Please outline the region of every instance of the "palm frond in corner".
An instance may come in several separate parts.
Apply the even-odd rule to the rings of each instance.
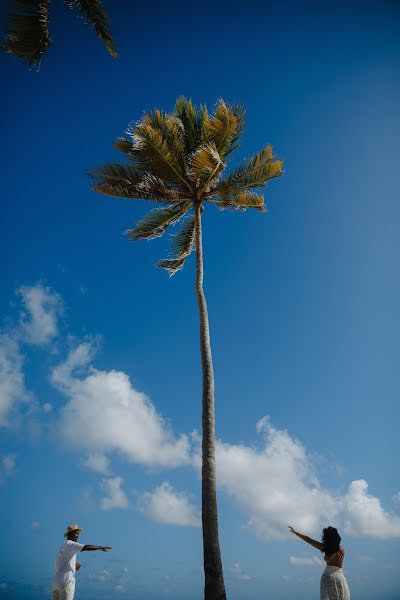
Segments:
[[[30,68],[35,67],[39,68],[41,59],[47,55],[47,51],[52,44],[48,27],[49,19],[48,14],[51,0],[13,0],[9,5],[9,13],[7,19],[7,24],[4,37],[0,45],[0,49],[16,57],[24,60]]]
[[[84,20],[87,23],[91,24],[95,31],[97,36],[103,41],[108,51],[113,58],[116,58],[118,55],[115,49],[115,44],[110,31],[110,19],[104,9],[100,0],[65,0],[70,8],[78,10],[80,15]]]

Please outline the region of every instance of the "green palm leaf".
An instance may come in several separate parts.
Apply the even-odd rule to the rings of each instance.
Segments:
[[[212,192],[218,195],[225,196],[240,191],[256,187],[264,187],[270,179],[283,175],[282,167],[283,161],[274,160],[274,157],[271,146],[267,146],[254,156],[248,159],[238,168],[221,180]]]
[[[199,115],[197,109],[191,100],[187,100],[184,96],[177,99],[174,110],[174,114],[179,118],[183,126],[185,134],[185,151],[187,155],[193,152],[198,145],[201,139],[203,127],[203,122],[205,119],[205,113],[206,109],[202,109]]]
[[[217,175],[225,166],[219,154],[214,142],[200,145],[194,152],[190,154],[187,160],[187,167],[186,171],[192,180],[207,184],[209,181],[214,180]]]
[[[191,254],[195,247],[195,218],[193,214],[185,220],[180,231],[172,236],[171,249],[172,258],[162,260],[157,263],[157,267],[168,271],[170,276],[174,275],[178,271],[182,269],[188,256]]]
[[[154,239],[162,236],[168,226],[175,224],[183,217],[190,208],[190,204],[175,204],[165,208],[156,208],[147,215],[132,229],[126,232],[127,237],[132,240],[145,239],[143,238]]]
[[[116,163],[112,163],[101,166],[90,174],[92,179],[92,190],[105,195],[126,198],[138,198],[137,185],[143,180],[143,171],[135,165],[123,165]]]
[[[233,106],[226,104],[223,100],[219,100],[216,109],[215,114],[203,121],[203,135],[205,140],[214,142],[222,158],[226,157],[238,147],[238,143],[243,131],[245,120],[245,110],[239,105]]]
[[[24,59],[30,68],[34,66],[39,67],[42,58],[47,55],[48,48],[51,46],[51,40],[48,28],[48,15],[50,0],[14,0],[10,5],[10,13],[8,17],[8,24],[3,41],[0,45],[0,49],[18,58]]]
[[[143,169],[148,171],[170,183],[177,185],[182,184],[192,191],[184,175],[184,149],[185,141],[181,123],[176,117],[172,118],[157,111],[146,114],[140,123],[131,127],[128,131],[133,140],[130,154],[142,165]]]
[[[78,9],[80,16],[84,19],[86,23],[90,23],[93,27],[97,35],[104,43],[108,51],[114,59],[118,56],[114,46],[114,42],[110,32],[109,23],[110,19],[104,10],[100,0],[66,0],[67,4],[72,8]]]
[[[129,199],[143,199],[152,200],[158,202],[183,202],[187,200],[185,196],[185,190],[176,186],[167,185],[163,180],[156,176],[142,171],[141,167],[134,163],[126,165],[122,165],[118,163],[112,163],[101,166],[91,173],[92,181],[92,190],[110,196]]]
[[[113,144],[115,148],[124,153],[130,155],[132,154],[132,150],[133,146],[132,141],[125,137],[118,137],[114,142]]]
[[[241,191],[238,195],[234,196],[228,196],[222,200],[218,203],[218,207],[222,209],[232,209],[236,210],[243,211],[248,208],[254,208],[262,212],[266,212],[267,210],[264,203],[264,197],[255,193],[247,191]]]

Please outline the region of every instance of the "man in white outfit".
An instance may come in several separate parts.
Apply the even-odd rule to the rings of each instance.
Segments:
[[[56,557],[55,564],[55,574],[52,583],[52,600],[73,600],[75,589],[75,571],[80,569],[80,564],[76,562],[76,556],[79,552],[99,550],[106,552],[110,551],[111,547],[107,546],[85,545],[78,543],[77,541],[82,530],[76,523],[68,526],[64,535],[67,539],[60,548]]]

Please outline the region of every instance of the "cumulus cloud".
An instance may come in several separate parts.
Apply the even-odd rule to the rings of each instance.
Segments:
[[[190,463],[189,444],[187,435],[175,436],[168,424],[156,410],[148,397],[133,387],[127,374],[119,371],[101,371],[89,366],[95,350],[93,342],[87,341],[82,343],[70,353],[66,360],[53,370],[52,381],[69,399],[62,412],[58,427],[64,439],[74,447],[103,454],[112,451],[118,451],[131,461],[145,466],[176,467]],[[78,375],[84,368],[85,374]]]
[[[31,401],[31,395],[25,388],[23,369],[23,357],[19,349],[17,342],[8,334],[2,334],[0,337],[0,427],[10,427],[16,418],[17,413],[17,409],[21,404]]]
[[[385,539],[400,537],[400,517],[384,510],[378,498],[367,494],[367,483],[363,480],[351,482],[347,492],[339,494],[323,487],[319,482],[314,464],[314,457],[309,455],[301,442],[291,437],[287,431],[273,427],[268,417],[264,417],[257,423],[257,430],[262,437],[262,444],[258,448],[242,444],[231,445],[218,440],[216,445],[218,485],[232,497],[247,517],[247,527],[258,537],[268,539],[283,539],[289,536],[287,525],[294,524],[297,529],[319,537],[323,527],[333,523],[348,534]],[[198,468],[200,463],[200,455],[198,449],[195,462]],[[199,445],[199,440],[193,435],[193,442]]]
[[[100,501],[100,506],[102,510],[108,510],[118,508],[127,508],[129,503],[126,495],[122,488],[123,480],[122,478],[117,476],[118,477],[103,478],[101,482],[100,486],[105,495]]]
[[[300,557],[290,556],[289,559],[289,564],[293,566],[321,566],[325,565],[324,561],[321,559],[315,556],[305,557]]]
[[[181,526],[200,526],[201,523],[200,516],[197,510],[189,501],[185,493],[176,491],[172,487],[169,482],[165,481],[152,492],[146,492],[140,495],[138,506],[140,511],[149,518],[159,523],[176,525]]]
[[[220,485],[239,505],[249,516],[248,525],[257,536],[269,539],[282,539],[288,537],[287,523],[296,523],[296,528],[311,532],[320,531],[322,524],[333,521],[338,512],[337,502],[332,493],[321,488],[310,459],[301,443],[293,438],[285,431],[274,428],[265,416],[257,425],[257,431],[263,435],[263,446],[258,449],[243,445],[233,445],[217,442],[218,481]]]
[[[2,485],[6,479],[14,473],[16,464],[16,459],[15,454],[6,454],[1,457],[0,466],[0,485]]]
[[[392,496],[392,501],[394,505],[400,506],[400,491],[396,493]]]
[[[245,573],[239,564],[240,563],[236,563],[230,568],[230,572],[234,575],[237,580],[242,581],[249,581],[253,578],[251,576]]]
[[[384,510],[378,498],[367,494],[368,484],[365,480],[358,480],[352,482],[346,495],[343,501],[343,508],[345,516],[345,532],[354,535],[360,535],[381,539],[395,538],[400,537],[400,517],[396,515],[388,513]]]
[[[108,474],[109,470],[110,461],[105,455],[98,453],[90,453],[86,459],[81,462],[86,467],[96,472],[104,474]]]
[[[24,309],[21,314],[20,328],[24,335],[25,341],[34,345],[45,345],[58,334],[58,318],[63,314],[63,304],[59,295],[48,287],[45,287],[40,283],[33,286],[22,286],[16,291],[21,299]]]
[[[101,571],[93,572],[89,573],[88,577],[89,581],[102,582],[106,582],[111,580],[112,578],[111,574],[106,570],[99,570]]]

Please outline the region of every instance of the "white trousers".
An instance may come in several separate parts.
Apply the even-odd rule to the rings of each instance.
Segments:
[[[52,591],[52,600],[73,600],[74,596],[75,588],[75,581],[71,581],[65,588],[61,588],[53,584]]]

